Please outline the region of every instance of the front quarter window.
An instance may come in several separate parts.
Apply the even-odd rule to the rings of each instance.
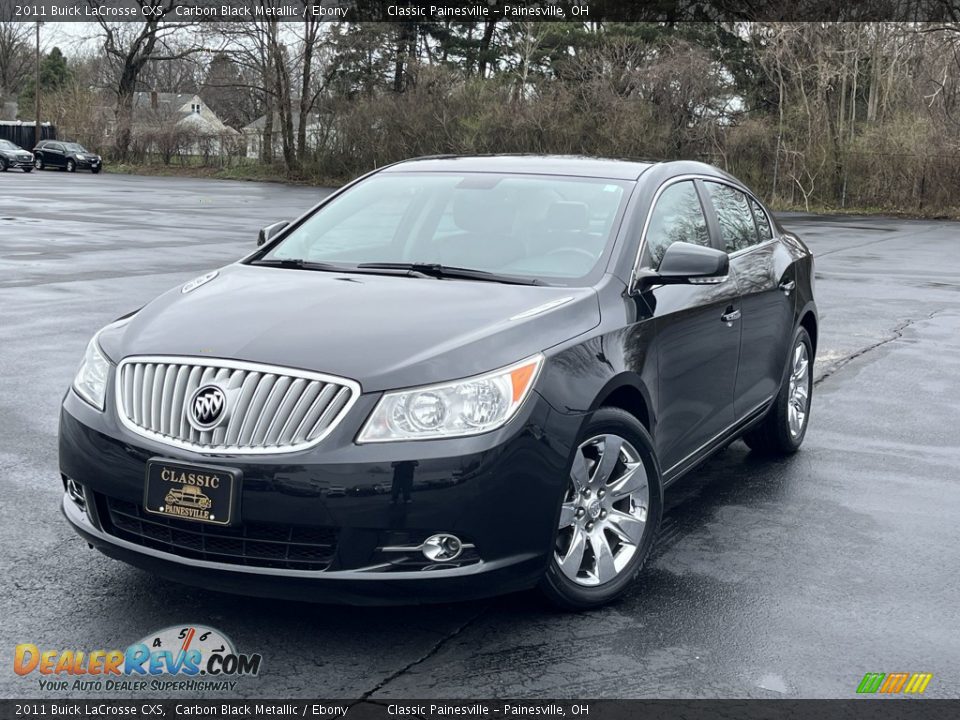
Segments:
[[[726,252],[733,253],[750,247],[759,243],[753,212],[749,206],[745,194],[736,189],[722,183],[704,182],[715,210],[722,240],[723,240]]]
[[[685,242],[705,246],[710,244],[706,220],[694,184],[690,181],[681,181],[668,186],[660,195],[651,214],[646,234],[646,242],[652,268],[658,268],[667,248],[675,242]]]

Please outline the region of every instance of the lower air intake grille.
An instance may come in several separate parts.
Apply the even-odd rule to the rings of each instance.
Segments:
[[[183,557],[237,565],[302,570],[325,571],[329,566],[336,550],[337,532],[333,529],[279,524],[249,523],[234,527],[225,527],[175,520],[149,514],[136,503],[99,496],[98,505],[105,530],[116,537],[144,546]]]

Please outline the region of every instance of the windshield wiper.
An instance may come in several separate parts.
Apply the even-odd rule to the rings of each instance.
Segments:
[[[387,267],[365,267],[361,265],[340,264],[310,261],[299,258],[276,259],[272,258],[250,262],[253,265],[261,265],[275,267],[346,273],[377,275],[384,274],[406,276],[414,275],[420,277],[432,277],[418,271],[412,270],[405,265],[397,268]]]
[[[430,263],[409,263],[375,262],[350,265],[309,261],[299,258],[278,259],[272,258],[253,261],[253,265],[331,272],[369,274],[383,274],[442,279],[463,279],[521,285],[541,285],[545,283],[537,279],[523,276],[503,275],[481,270]]]
[[[464,279],[522,285],[539,285],[543,284],[539,279],[527,277],[508,275],[503,275],[487,271],[432,263],[403,263],[381,262],[379,263],[361,263],[357,265],[357,269],[406,271],[413,275],[423,276],[441,279]]]
[[[347,272],[351,269],[350,266],[344,266],[335,264],[309,261],[299,258],[291,258],[287,259],[262,259],[251,262],[251,264],[275,267],[309,270],[335,272]]]

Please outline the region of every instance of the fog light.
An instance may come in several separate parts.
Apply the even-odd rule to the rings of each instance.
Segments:
[[[426,539],[421,546],[421,553],[429,560],[435,562],[442,562],[451,561],[459,557],[463,549],[463,543],[455,536],[447,534],[436,534]]]
[[[84,493],[81,485],[69,477],[66,482],[66,487],[67,493],[70,498],[79,509],[85,512],[86,508]]]

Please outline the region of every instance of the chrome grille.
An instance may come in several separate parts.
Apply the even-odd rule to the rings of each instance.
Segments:
[[[340,422],[359,394],[359,386],[350,380],[285,368],[243,362],[197,358],[144,356],[125,359],[118,366],[116,378],[116,403],[121,422],[132,431],[158,441],[198,452],[241,454],[288,452],[304,449],[318,443]],[[212,430],[198,430],[187,419],[189,401],[197,388],[214,383],[226,393],[228,418]]]

